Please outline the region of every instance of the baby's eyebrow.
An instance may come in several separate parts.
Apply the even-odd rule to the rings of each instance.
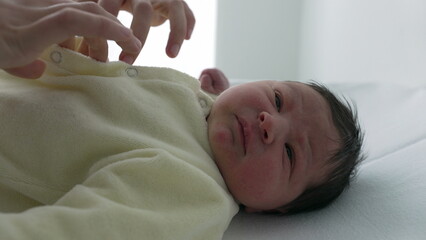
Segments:
[[[302,85],[298,86],[297,84],[304,84],[297,82],[288,82],[285,85],[288,90],[287,91],[291,93],[290,99],[291,103],[290,104],[300,109],[301,114],[305,115],[306,118],[306,104],[309,104],[304,93],[303,93],[300,86],[304,86]],[[306,166],[313,164],[313,147],[314,143],[312,137],[309,133],[304,134],[304,136],[300,136],[296,142],[297,145],[299,145],[299,149],[302,153],[300,158],[295,161],[305,161]]]
[[[283,85],[286,92],[282,94],[287,95],[287,106],[300,106],[302,109],[303,111],[305,102],[303,95],[298,87],[294,86],[294,84],[299,84],[298,82],[288,81],[284,82],[282,82],[282,86]]]

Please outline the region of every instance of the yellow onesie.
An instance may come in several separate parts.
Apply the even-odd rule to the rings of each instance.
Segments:
[[[103,239],[220,239],[238,208],[227,188],[213,160],[207,137],[207,124],[205,119],[214,100],[201,90],[197,80],[183,73],[171,69],[131,66],[121,62],[101,63],[72,51],[54,46],[44,52],[42,58],[47,62],[47,72],[38,80],[19,79],[0,70],[0,239]]]

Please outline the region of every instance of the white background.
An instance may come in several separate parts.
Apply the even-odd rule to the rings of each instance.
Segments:
[[[322,82],[352,82],[367,81],[396,82],[409,84],[426,83],[426,0],[262,0],[218,0],[218,20],[216,65],[232,78],[254,79],[265,78],[288,80],[308,80],[312,79]]]

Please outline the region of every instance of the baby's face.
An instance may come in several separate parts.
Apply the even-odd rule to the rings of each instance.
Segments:
[[[214,155],[216,163],[231,193],[238,202],[246,206],[248,210],[272,210],[289,203],[302,193],[308,187],[321,183],[328,172],[326,161],[339,146],[338,141],[339,135],[332,121],[330,109],[322,96],[310,87],[302,83],[273,81],[260,81],[239,85],[231,88],[219,95],[213,106],[208,119],[208,126],[209,139]]]

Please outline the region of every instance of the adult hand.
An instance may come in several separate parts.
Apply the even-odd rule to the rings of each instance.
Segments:
[[[199,79],[201,86],[201,87],[204,91],[218,95],[224,91],[229,88],[230,85],[228,80],[224,73],[218,69],[212,68],[214,69],[206,69],[201,72]]]
[[[111,14],[95,3],[89,2],[84,2],[80,3],[70,0],[0,0],[0,67],[10,73],[21,77],[30,78],[38,78],[44,72],[45,66],[44,62],[37,59],[44,49],[52,44],[61,42],[77,35],[93,38],[99,37],[112,40],[118,42],[124,51],[131,53],[138,53],[141,48],[141,44],[138,39]]]
[[[102,7],[116,17],[121,9],[133,14],[133,19],[130,27],[133,31],[134,35],[139,39],[143,46],[148,35],[149,30],[151,26],[157,26],[163,24],[168,18],[170,22],[170,32],[168,42],[166,48],[166,52],[169,57],[176,57],[178,54],[184,39],[190,39],[195,23],[195,18],[191,10],[183,0],[76,0],[79,1],[89,1],[98,2]],[[108,47],[105,40],[99,39],[94,39],[86,38],[85,41],[87,43],[80,52],[101,61],[106,61],[108,56]],[[123,61],[132,64],[140,53],[130,52],[123,48],[119,58]]]

